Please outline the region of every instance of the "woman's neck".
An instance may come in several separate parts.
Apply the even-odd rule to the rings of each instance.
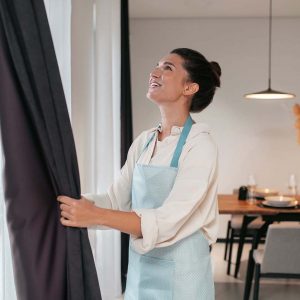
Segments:
[[[185,110],[180,109],[178,110],[162,108],[161,106],[160,110],[161,114],[161,127],[162,129],[158,136],[158,140],[162,140],[166,137],[170,135],[172,127],[174,126],[183,127],[185,122],[187,119],[189,115],[189,111],[187,109]]]

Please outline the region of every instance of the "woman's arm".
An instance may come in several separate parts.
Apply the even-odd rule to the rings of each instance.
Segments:
[[[136,213],[132,212],[126,212],[96,207],[93,202],[89,201],[83,197],[79,200],[75,199],[65,196],[60,196],[56,199],[62,204],[60,205],[61,211],[61,223],[66,226],[75,227],[87,227],[91,226],[98,225],[104,226],[119,230],[119,231],[133,235],[137,237],[142,237],[141,228],[141,222],[140,218]]]

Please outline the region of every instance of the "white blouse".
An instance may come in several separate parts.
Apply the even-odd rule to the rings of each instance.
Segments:
[[[218,165],[217,148],[209,132],[208,125],[201,123],[194,123],[191,129],[179,160],[178,171],[172,190],[162,206],[155,209],[136,209],[132,210],[141,218],[142,238],[131,235],[132,245],[136,251],[142,254],[147,252],[156,247],[163,247],[171,245],[199,230],[203,232],[210,245],[217,240],[218,224],[217,181]],[[183,127],[173,126],[170,135],[162,141],[157,140],[158,127],[144,132],[135,139],[129,150],[126,163],[121,170],[119,177],[111,186],[106,194],[100,195],[84,194],[86,198],[93,201],[100,207],[131,212],[131,191],[132,177],[135,163],[169,166],[181,132]],[[145,151],[141,153],[147,141],[154,131],[156,136]]]

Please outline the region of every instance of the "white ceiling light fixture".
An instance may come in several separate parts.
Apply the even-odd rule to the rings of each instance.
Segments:
[[[295,98],[295,95],[290,93],[282,92],[274,90],[271,87],[271,49],[272,29],[272,0],[270,0],[269,11],[269,57],[268,78],[268,89],[263,91],[247,94],[243,96],[248,99],[277,99],[290,99]]]

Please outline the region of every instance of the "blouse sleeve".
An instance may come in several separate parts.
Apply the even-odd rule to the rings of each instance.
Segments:
[[[120,171],[117,178],[109,188],[107,192],[102,194],[92,194],[90,193],[82,195],[89,200],[94,202],[96,206],[103,208],[126,211],[131,211],[131,195],[132,175],[135,164],[143,145],[146,138],[146,132],[144,132],[136,138],[132,144],[128,152],[127,159],[124,165]]]
[[[182,160],[179,161],[179,167],[177,176],[175,180],[174,185],[169,195],[161,207],[154,209],[134,209],[135,213],[141,217],[142,237],[140,238],[132,236],[133,246],[138,253],[145,253],[151,250],[155,247],[164,247],[170,245],[183,238],[195,232],[210,222],[215,222],[217,211],[217,207],[216,198],[217,194],[216,189],[217,185],[216,181],[217,177],[217,149],[209,135],[204,135],[196,145],[190,148],[184,156],[182,152]]]

